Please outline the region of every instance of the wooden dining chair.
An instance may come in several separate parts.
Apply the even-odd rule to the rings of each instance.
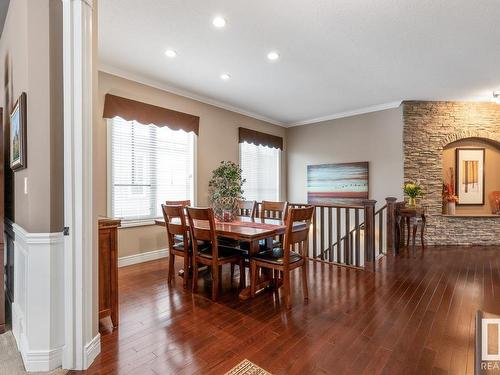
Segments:
[[[189,272],[189,266],[191,262],[192,248],[188,235],[188,228],[186,222],[185,208],[181,205],[161,205],[164,218],[169,248],[169,256],[168,283],[170,284],[174,276],[174,272],[175,256],[180,256],[184,258],[183,288],[187,288]]]
[[[287,309],[291,307],[290,298],[290,276],[291,271],[297,268],[302,268],[302,284],[304,300],[308,301],[307,274],[307,262],[309,230],[314,210],[313,206],[302,208],[290,208],[287,217],[286,231],[284,237],[284,246],[281,248],[276,248],[257,254],[250,259],[251,271],[251,293],[253,298],[255,295],[259,268],[271,269],[274,273],[279,274],[282,279],[283,285],[283,296],[285,305]],[[301,223],[304,225],[296,225]]]
[[[222,265],[227,264],[238,264],[240,271],[240,286],[242,286],[244,281],[244,273],[243,258],[239,250],[231,247],[219,245],[216,233],[216,227],[213,208],[199,208],[187,207],[189,223],[189,227],[193,244],[193,285],[193,292],[197,292],[198,276],[198,264],[206,265],[211,269],[212,277],[212,300],[217,301],[219,281],[221,277]]]
[[[255,200],[252,201],[240,200],[238,202],[238,215],[248,217],[253,219],[255,216],[257,204]]]
[[[184,208],[192,205],[190,200],[173,200],[171,201],[165,201],[165,205],[170,206],[181,206]],[[183,240],[181,236],[174,236],[174,240],[177,242],[182,242],[182,240]]]
[[[260,206],[259,215],[260,219],[274,219],[281,220],[285,221],[287,214],[289,205],[287,201],[283,202],[267,201],[262,201]],[[283,236],[279,236],[273,240],[273,247],[282,247],[283,243]],[[264,250],[268,249],[269,250],[265,243],[261,243],[261,249]]]
[[[287,201],[283,202],[266,201],[262,201],[260,206],[259,215],[260,219],[272,219],[285,220],[287,215],[288,205],[289,205]]]
[[[191,201],[189,200],[175,200],[173,201],[167,201],[166,200],[165,205],[179,206],[186,207],[191,206]]]

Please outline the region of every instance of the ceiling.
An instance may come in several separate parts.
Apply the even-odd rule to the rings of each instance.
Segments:
[[[301,124],[394,106],[403,100],[487,100],[494,90],[500,90],[500,0],[376,0],[202,0],[100,0],[99,5],[99,58],[102,70],[120,74],[175,92],[285,126]],[[226,28],[216,29],[211,20],[219,14],[227,20]],[[281,58],[272,63],[265,57],[270,50],[278,51]],[[168,47],[177,51],[177,57],[170,59],[163,54]],[[219,75],[228,72],[232,78],[224,82]]]

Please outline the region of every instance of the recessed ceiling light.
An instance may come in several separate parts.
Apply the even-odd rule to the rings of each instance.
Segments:
[[[173,58],[177,56],[177,52],[175,50],[171,49],[167,49],[165,52],[165,55],[170,58]]]
[[[271,61],[275,61],[279,59],[280,56],[278,52],[274,51],[272,51],[267,54],[267,58]]]
[[[226,26],[226,20],[222,17],[220,16],[218,16],[214,18],[212,22],[214,26],[218,28],[222,28]]]
[[[231,77],[231,75],[227,73],[224,73],[220,75],[220,78],[225,81],[229,80]]]

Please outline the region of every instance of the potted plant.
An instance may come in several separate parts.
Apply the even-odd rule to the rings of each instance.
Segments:
[[[413,182],[409,182],[404,184],[403,189],[404,193],[409,196],[408,205],[410,207],[415,207],[416,205],[416,198],[421,196],[422,194],[422,187],[418,184]]]
[[[230,161],[222,161],[218,167],[212,172],[212,177],[209,182],[209,199],[215,215],[220,221],[232,221],[237,213],[238,205],[238,201],[243,198],[243,193],[242,186],[245,181],[242,177],[242,171],[238,164]]]

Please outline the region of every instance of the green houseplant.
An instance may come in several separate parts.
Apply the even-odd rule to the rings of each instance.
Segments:
[[[236,215],[238,206],[238,201],[243,198],[243,193],[242,186],[245,181],[242,177],[242,171],[238,164],[230,161],[222,161],[218,167],[212,171],[212,177],[209,182],[209,197],[211,205],[214,210],[215,215],[219,220],[226,221],[232,221]]]

